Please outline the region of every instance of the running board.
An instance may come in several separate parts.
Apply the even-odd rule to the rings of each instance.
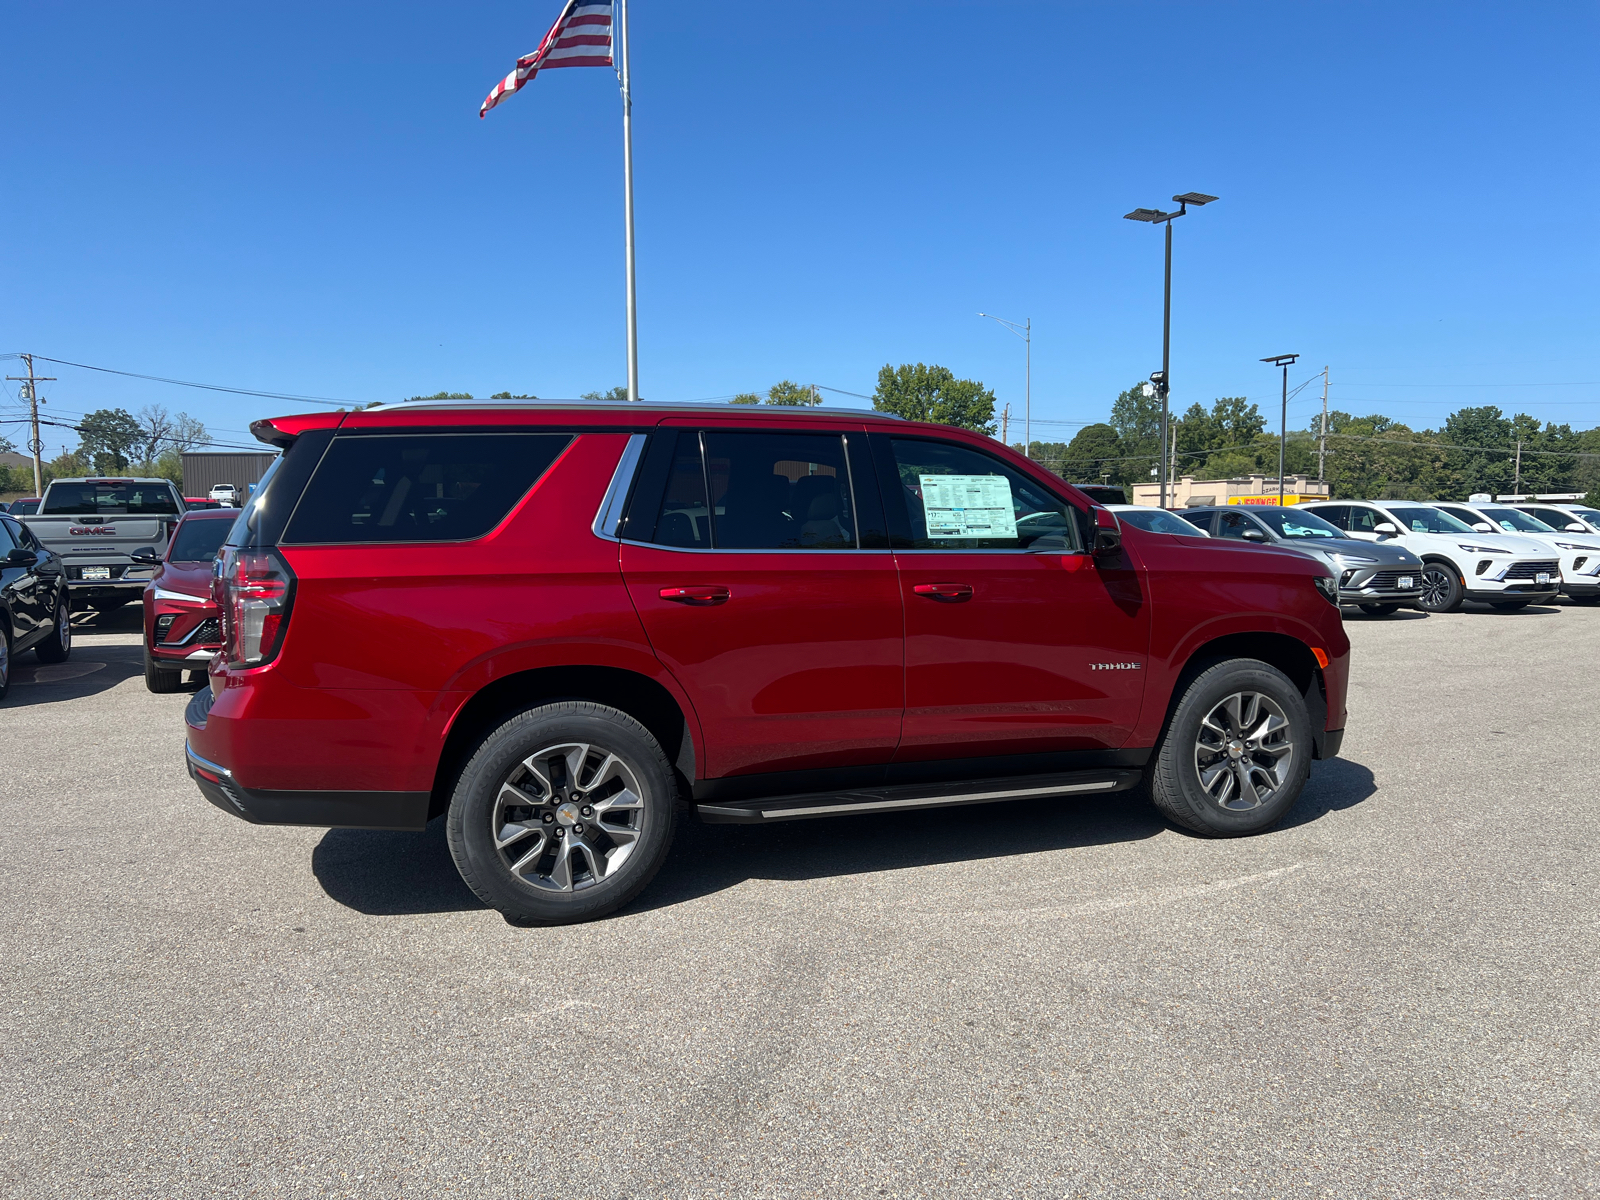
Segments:
[[[1123,791],[1137,785],[1143,773],[1138,770],[1101,770],[933,784],[926,783],[774,797],[737,803],[697,804],[698,815],[707,823],[764,823],[852,814],[979,804],[1035,797]]]

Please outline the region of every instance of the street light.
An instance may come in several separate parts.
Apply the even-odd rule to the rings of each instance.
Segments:
[[[1298,359],[1299,354],[1286,354],[1261,359],[1262,362],[1282,368],[1282,403],[1280,429],[1280,445],[1278,471],[1279,483],[1279,506],[1283,507],[1285,491],[1284,482],[1286,430],[1287,386],[1287,368]]]
[[[1163,357],[1160,382],[1156,385],[1162,400],[1160,431],[1161,451],[1160,489],[1160,507],[1166,508],[1168,489],[1167,454],[1168,450],[1168,406],[1167,397],[1170,375],[1169,349],[1170,345],[1170,311],[1172,244],[1172,221],[1185,214],[1189,205],[1200,207],[1219,198],[1194,191],[1172,197],[1181,207],[1173,212],[1141,208],[1125,214],[1125,219],[1154,224],[1165,224],[1165,272],[1163,334]]]
[[[995,321],[1023,339],[1026,345],[1025,356],[1025,456],[1031,458],[1031,317],[1027,318],[1022,325],[990,314],[980,312],[976,315]]]

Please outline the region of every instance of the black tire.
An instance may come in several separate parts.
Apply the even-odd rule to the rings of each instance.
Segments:
[[[1363,612],[1373,616],[1388,616],[1399,610],[1401,605],[1397,603],[1378,603],[1376,604],[1363,604],[1359,606]]]
[[[452,856],[465,882],[485,902],[515,924],[564,924],[602,917],[632,900],[657,873],[671,845],[676,817],[677,787],[669,762],[655,738],[628,714],[592,702],[564,701],[528,710],[509,718],[481,741],[456,782],[448,811],[446,833]],[[605,754],[618,765],[611,777],[584,777]],[[619,805],[611,821],[582,802]],[[496,825],[514,835],[503,848],[496,847]],[[526,766],[538,760],[545,780]],[[502,801],[502,793],[514,785],[511,802]],[[562,747],[563,754],[540,755]]]
[[[178,692],[181,688],[182,676],[181,670],[168,670],[158,667],[147,647],[144,653],[144,677],[147,688],[150,692],[158,694],[169,694]]]
[[[1227,659],[1208,668],[1191,681],[1174,710],[1156,753],[1149,783],[1152,801],[1168,821],[1209,838],[1243,836],[1262,832],[1278,824],[1295,804],[1308,776],[1313,747],[1313,732],[1303,696],[1283,673],[1267,663],[1251,659]],[[1255,707],[1258,718],[1275,706],[1284,724],[1269,733],[1255,753],[1228,754],[1226,738],[1215,758],[1203,752],[1202,736],[1210,740],[1216,727],[1203,724],[1232,699],[1242,695],[1264,697],[1270,704]],[[1259,796],[1254,779],[1270,782],[1276,776],[1276,784],[1255,804],[1247,807],[1251,794]],[[1240,777],[1251,777],[1251,792],[1243,792]],[[1240,737],[1234,744],[1249,748],[1254,742]],[[1278,748],[1287,742],[1288,750],[1279,754]]]
[[[35,647],[35,652],[39,660],[44,663],[58,663],[66,661],[70,655],[72,646],[72,631],[70,619],[70,607],[64,594],[58,601],[54,622],[54,628],[49,636]]]
[[[1499,611],[1516,611],[1527,607],[1532,602],[1528,600],[1519,600],[1521,601],[1497,602],[1491,602],[1491,607]]]
[[[9,691],[12,673],[14,666],[11,653],[12,642],[9,629],[0,623],[0,702],[5,699]]]
[[[1446,613],[1458,611],[1464,599],[1464,587],[1453,566],[1447,563],[1429,561],[1424,564],[1422,574],[1423,590],[1417,606],[1428,613]]]

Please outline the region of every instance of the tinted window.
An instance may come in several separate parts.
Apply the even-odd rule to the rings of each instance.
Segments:
[[[174,497],[170,486],[163,483],[90,483],[55,483],[50,486],[44,499],[43,514],[176,515],[182,511]]]
[[[1396,507],[1391,510],[1395,520],[1399,523],[1402,531],[1448,534],[1473,533],[1471,526],[1440,510],[1432,507]]]
[[[699,433],[684,430],[677,435],[676,449],[670,461],[663,498],[650,540],[658,544],[688,548],[711,548],[711,535],[709,507],[706,500],[704,467]]]
[[[201,520],[185,520],[178,527],[168,557],[169,561],[180,562],[193,562],[210,561],[215,559],[232,526],[232,521],[214,518]]]
[[[1348,505],[1326,505],[1316,507],[1313,511],[1316,515],[1339,530],[1344,531],[1350,528],[1349,516],[1351,511]]]
[[[1025,549],[1042,537],[1062,538],[1069,549],[1078,549],[1077,526],[1069,505],[1026,477],[989,456],[963,446],[928,440],[892,439],[891,446],[898,484],[896,491],[905,511],[913,549]],[[885,503],[897,503],[892,496]]]
[[[1203,536],[1194,524],[1175,514],[1159,508],[1130,508],[1117,508],[1115,512],[1119,522],[1152,532],[1194,537]]]
[[[319,463],[296,507],[282,539],[287,544],[461,541],[485,535],[502,520],[571,440],[570,435],[521,433],[469,434],[440,433],[336,437]],[[267,490],[261,487],[238,521],[245,524]]]
[[[1554,509],[1533,508],[1526,510],[1538,519],[1549,525],[1555,530],[1566,531],[1566,526],[1573,523],[1582,523],[1577,515]]]
[[[39,504],[38,499],[20,500],[12,502],[9,511],[14,515],[32,515],[37,512]]]
[[[43,554],[45,549],[43,545],[27,526],[17,523],[12,525],[12,532],[19,545]]]
[[[1255,530],[1263,541],[1266,537],[1265,532],[1260,529],[1251,518],[1237,512],[1226,512],[1221,514],[1216,533],[1217,538],[1244,540],[1245,530]]]
[[[3,557],[19,544],[13,535],[13,528],[10,522],[0,520],[0,557]]]
[[[1376,525],[1387,522],[1389,518],[1373,509],[1362,506],[1352,506],[1349,510],[1348,531],[1355,533],[1375,533]]]
[[[1213,521],[1213,513],[1206,510],[1183,512],[1181,518],[1209,535]]]

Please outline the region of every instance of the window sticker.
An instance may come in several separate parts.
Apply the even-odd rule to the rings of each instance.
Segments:
[[[1014,505],[1009,479],[998,475],[923,474],[918,477],[923,500],[927,536],[931,539],[1013,539],[1017,537]]]

